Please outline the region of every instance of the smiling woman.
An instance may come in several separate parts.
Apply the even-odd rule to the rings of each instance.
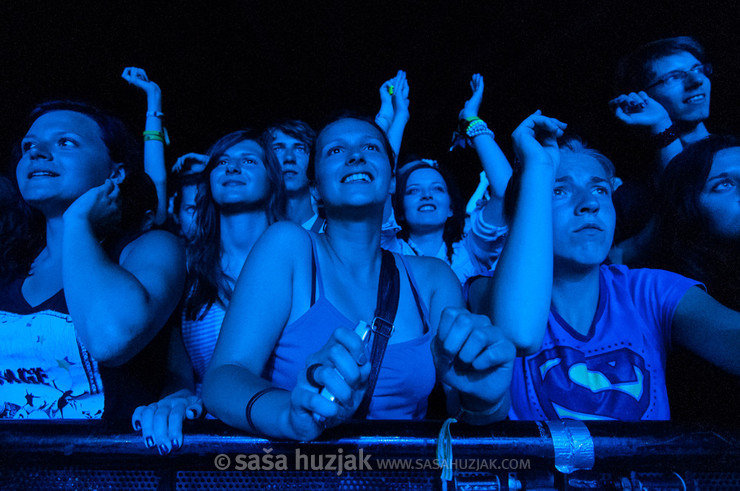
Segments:
[[[157,198],[152,184],[144,174],[136,143],[119,120],[86,104],[61,101],[41,105],[31,114],[29,127],[19,148],[16,178],[23,201],[41,216],[34,238],[23,247],[38,245],[30,255],[34,260],[0,280],[0,312],[4,319],[0,333],[2,372],[16,374],[19,384],[4,384],[0,390],[0,418],[100,418],[117,420],[162,389],[162,371],[156,368],[163,360],[164,336],[158,335],[179,300],[184,280],[183,253],[173,235],[149,229]]]
[[[372,120],[346,116],[330,123],[320,132],[308,173],[324,206],[327,222],[325,234],[314,234],[288,222],[272,225],[255,245],[239,277],[204,384],[203,393],[206,407],[226,423],[246,430],[275,437],[305,440],[317,437],[325,427],[338,424],[353,416],[374,419],[420,419],[425,415],[436,372],[453,394],[452,401],[476,412],[476,416],[486,421],[502,417],[506,411],[512,347],[485,318],[465,312],[458,282],[447,266],[431,258],[409,258],[380,251],[380,240],[384,206],[391,182],[393,155],[385,134]],[[370,355],[363,340],[353,329],[363,321],[375,328],[381,311],[395,329],[373,333],[372,342],[383,355]]]
[[[283,217],[285,202],[280,166],[263,134],[248,129],[233,132],[222,137],[211,147],[196,198],[194,238],[187,246],[188,273],[181,331],[173,331],[169,359],[170,383],[165,397],[153,404],[139,407],[132,416],[133,428],[142,431],[147,447],[155,446],[163,454],[183,445],[182,420],[200,416],[203,412],[200,396],[202,382],[218,338],[224,316],[232,297],[234,284],[252,247],[268,226]]]

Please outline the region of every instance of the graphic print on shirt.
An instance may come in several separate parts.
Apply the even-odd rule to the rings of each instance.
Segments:
[[[649,372],[642,357],[630,349],[624,348],[589,356],[576,349],[565,346],[559,346],[544,351],[525,361],[538,400],[548,419],[578,419],[639,421],[649,406],[651,381]]]

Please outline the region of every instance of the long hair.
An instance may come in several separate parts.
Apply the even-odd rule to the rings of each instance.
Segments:
[[[151,180],[145,173],[140,145],[122,121],[116,117],[98,108],[83,102],[66,100],[57,100],[40,104],[31,111],[25,123],[23,134],[26,134],[35,121],[45,114],[56,111],[72,111],[85,115],[94,121],[100,129],[101,139],[107,148],[110,159],[114,162],[123,164],[125,171],[125,177],[120,186],[121,221],[112,229],[108,230],[103,243],[105,247],[112,246],[121,237],[145,226],[157,204],[156,190]],[[30,209],[26,203],[22,202],[18,206],[16,218],[23,217],[23,223],[19,225],[25,238],[25,243],[4,242],[2,255],[16,257],[21,261],[16,267],[6,269],[7,274],[27,275],[32,262],[44,247],[46,240],[45,220],[38,211]],[[20,138],[12,150],[13,161],[16,166],[22,156]],[[26,249],[22,251],[16,250],[18,247]],[[17,190],[16,182],[13,190]]]
[[[410,227],[405,215],[404,202],[408,180],[412,173],[420,169],[432,169],[438,172],[445,181],[453,214],[445,222],[443,233],[443,239],[446,246],[448,262],[451,262],[454,251],[453,244],[462,239],[464,231],[465,210],[463,201],[459,191],[451,175],[444,169],[425,162],[420,162],[403,169],[397,177],[396,191],[394,195],[394,212],[396,220],[402,228],[398,234],[401,239],[408,240],[410,233]]]
[[[216,142],[208,151],[209,159],[205,169],[201,174],[202,183],[199,187],[196,199],[195,222],[196,230],[192,241],[187,247],[188,278],[186,288],[185,313],[187,319],[194,320],[201,311],[205,314],[210,306],[217,302],[226,308],[230,300],[236,279],[228,276],[221,268],[222,249],[220,227],[220,211],[214,200],[209,182],[210,174],[226,150],[243,141],[253,141],[258,143],[263,150],[265,156],[264,163],[269,184],[269,192],[265,208],[269,225],[284,218],[285,206],[285,191],[280,166],[264,134],[248,128],[227,134]]]
[[[700,195],[711,170],[715,155],[721,150],[740,146],[740,139],[732,136],[712,135],[689,146],[669,163],[662,177],[659,198],[656,234],[653,246],[652,261],[656,266],[676,272],[702,282],[708,287],[710,294],[722,303],[736,310],[740,308],[740,241],[719,237],[709,229],[709,221],[700,206]]]

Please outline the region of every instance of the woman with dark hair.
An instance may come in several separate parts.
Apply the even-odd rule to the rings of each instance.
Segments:
[[[399,171],[394,198],[394,210],[397,221],[402,228],[398,235],[401,241],[393,250],[408,255],[437,257],[449,264],[462,284],[471,277],[483,274],[493,269],[503,246],[507,230],[502,214],[503,198],[507,183],[511,175],[511,167],[495,141],[493,133],[478,116],[484,88],[484,80],[478,73],[471,80],[472,95],[460,113],[461,135],[477,152],[489,180],[490,199],[472,213],[469,229],[465,230],[465,206],[456,186],[447,172],[433,162],[425,160],[414,161],[403,166]]]
[[[449,405],[469,409],[463,417],[469,421],[494,420],[506,414],[512,347],[485,318],[465,311],[459,284],[447,265],[433,258],[409,257],[381,251],[380,242],[384,207],[392,179],[393,152],[384,133],[372,120],[345,116],[328,124],[318,135],[314,155],[307,173],[323,203],[327,224],[324,234],[315,234],[287,221],[271,226],[254,246],[238,280],[203,387],[203,396],[207,409],[227,424],[258,434],[300,440],[315,439],[326,427],[338,424],[353,416],[374,419],[420,419],[425,415],[436,372],[453,396]],[[364,322],[373,327],[373,355],[368,353],[362,337]]]
[[[182,422],[184,418],[194,418],[204,412],[200,400],[200,387],[217,341],[225,313],[231,299],[234,285],[247,257],[255,243],[269,225],[284,217],[285,195],[280,166],[265,136],[256,131],[247,129],[233,132],[219,139],[208,152],[208,158],[196,199],[194,235],[187,248],[188,275],[182,317],[182,331],[174,335],[171,342],[169,395],[156,403],[138,408],[132,418],[134,429],[142,430],[147,446],[156,446],[162,454],[182,446]]]
[[[657,222],[654,262],[656,266],[685,275],[704,283],[713,297],[732,309],[740,310],[740,207],[738,196],[740,190],[740,139],[732,136],[711,135],[705,139],[691,145],[671,161],[663,176]]]
[[[715,299],[733,310],[740,310],[740,197],[740,139],[732,136],[713,135],[689,146],[670,162],[663,175],[656,224],[656,232],[650,267],[657,267],[678,273],[702,282]],[[668,387],[674,418],[681,420],[709,420],[721,423],[734,420],[736,413],[736,404],[727,394],[740,392],[740,378],[728,374],[685,349],[678,348],[668,359]]]
[[[39,105],[30,115],[28,129],[17,152],[16,179],[23,200],[41,217],[29,243],[14,246],[31,248],[32,261],[0,280],[0,310],[3,317],[0,343],[2,372],[16,382],[0,385],[0,418],[101,418],[118,420],[162,390],[162,378],[156,364],[164,359],[162,329],[179,300],[184,282],[184,256],[176,238],[167,232],[149,230],[157,199],[153,185],[144,173],[137,144],[120,120],[85,103],[59,101]]]

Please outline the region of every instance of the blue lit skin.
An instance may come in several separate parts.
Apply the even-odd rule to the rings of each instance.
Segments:
[[[716,236],[727,239],[740,240],[740,147],[733,147],[718,151],[715,155],[712,163],[712,167],[699,196],[699,206],[707,221],[710,231]]]
[[[560,266],[582,270],[597,267],[605,260],[612,244],[616,220],[616,214],[612,200],[612,188],[609,175],[600,163],[588,155],[561,150],[561,161],[557,171],[552,197],[553,213],[553,248],[556,271]]]
[[[62,212],[79,197],[90,189],[101,185],[114,173],[116,166],[109,157],[108,150],[101,136],[101,131],[96,122],[87,116],[76,112],[63,110],[49,112],[39,117],[33,124],[21,143],[22,156],[16,168],[16,176],[21,193],[25,201],[48,216]]]
[[[275,130],[273,137],[272,148],[281,166],[286,192],[290,194],[302,192],[308,192],[309,187],[309,183],[306,172],[309,160],[309,149],[308,145],[293,137],[279,130]]]
[[[447,219],[452,216],[451,203],[445,180],[439,172],[430,168],[418,168],[408,177],[404,197],[404,215],[412,233],[421,233],[432,230],[443,230]]]
[[[317,191],[327,210],[370,206],[383,207],[389,191],[392,177],[391,166],[383,146],[383,139],[377,128],[367,122],[350,118],[337,121],[322,131],[316,146],[316,185]],[[361,180],[352,180],[352,176],[362,176]]]
[[[220,158],[210,174],[211,193],[216,204],[222,209],[249,209],[261,206],[268,199],[269,185],[266,169],[264,163],[264,153],[260,145],[256,141],[244,140],[227,149]]]
[[[665,108],[673,122],[698,123],[706,120],[709,116],[711,80],[702,73],[689,72],[687,78],[674,86],[668,87],[664,84],[659,84],[645,91]],[[655,75],[652,80],[657,80],[670,72],[677,70],[686,71],[702,63],[688,52],[680,52],[655,60],[652,64],[652,70]]]

